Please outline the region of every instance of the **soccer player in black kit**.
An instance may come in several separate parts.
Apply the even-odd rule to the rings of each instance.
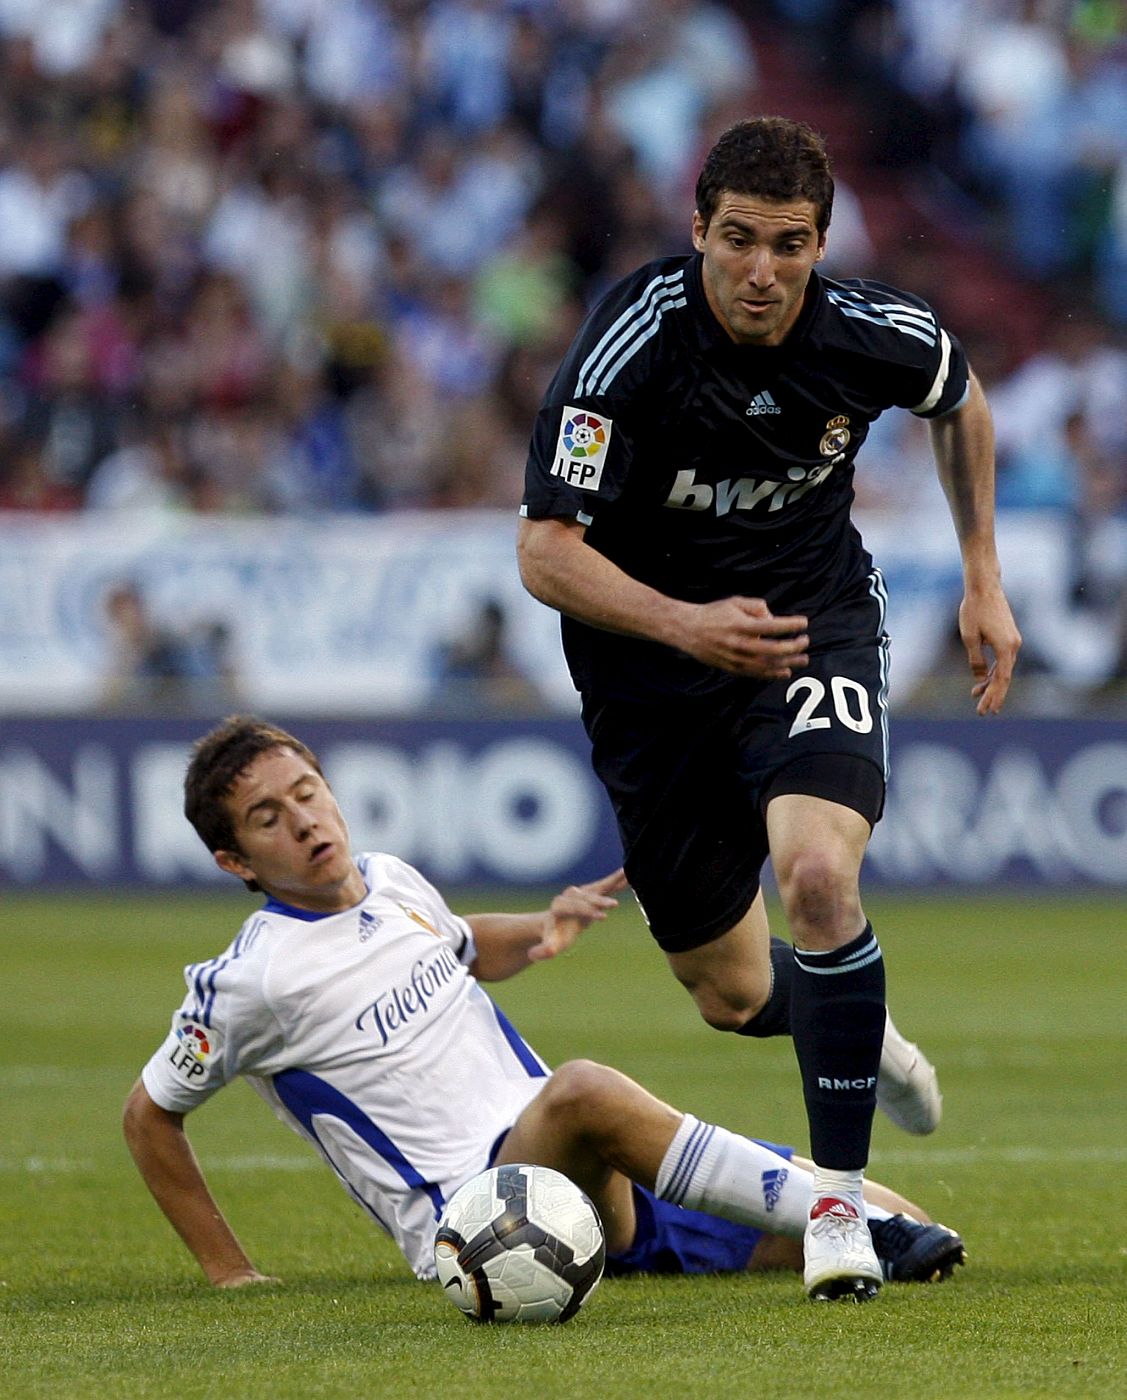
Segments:
[[[860,901],[859,868],[885,796],[887,662],[883,582],[850,519],[854,462],[872,421],[898,405],[930,420],[933,449],[963,557],[965,594],[958,615],[979,715],[996,714],[1005,698],[1021,640],[1001,585],[994,535],[993,431],[988,404],[959,344],[920,298],[880,283],[820,277],[834,187],[823,142],[806,125],[775,116],[737,122],[708,153],[697,183],[691,254],[656,260],[619,282],[588,315],[548,390],[533,431],[519,539],[521,573],[528,591],[561,613],[565,654],[579,692],[594,765],[616,809],[628,876],[657,942],[709,1025],[757,1037],[790,1032],[799,1062],[816,1171],[815,1202],[806,1232],[804,1286],[813,1299],[875,1296],[882,1276],[864,1223],[861,1196],[887,1029],[882,951]],[[891,1115],[910,1131],[929,1132],[939,1117],[933,1071],[913,1056],[897,1089],[908,1096]],[[769,854],[794,946],[770,937],[758,877]],[[684,1171],[692,1173],[697,1144],[685,1142]]]

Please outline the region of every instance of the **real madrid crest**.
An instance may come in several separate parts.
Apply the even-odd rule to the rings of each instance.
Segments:
[[[824,456],[831,457],[836,455],[845,449],[852,437],[848,426],[849,418],[844,415],[836,415],[826,423],[826,430],[819,444],[820,453]]]

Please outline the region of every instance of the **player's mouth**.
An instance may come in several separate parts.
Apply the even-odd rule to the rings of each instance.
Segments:
[[[310,854],[310,863],[315,864],[321,864],[332,858],[335,848],[332,842],[321,842],[314,846]]]

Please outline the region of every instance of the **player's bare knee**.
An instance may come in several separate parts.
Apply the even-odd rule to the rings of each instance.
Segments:
[[[542,1095],[555,1123],[565,1122],[577,1132],[584,1132],[591,1124],[604,1125],[621,1096],[622,1076],[608,1067],[589,1060],[580,1059],[567,1062],[555,1070]]]
[[[853,871],[828,851],[808,850],[798,854],[779,873],[780,894],[793,935],[799,943],[833,944],[853,935],[861,906]]]

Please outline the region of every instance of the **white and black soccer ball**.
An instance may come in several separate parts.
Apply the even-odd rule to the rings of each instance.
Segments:
[[[572,1318],[596,1287],[602,1275],[605,1257],[605,1241],[600,1219],[592,1202],[568,1177],[553,1169],[534,1165],[510,1164],[490,1169],[469,1180],[451,1197],[439,1223],[434,1245],[437,1274],[446,1294],[467,1317],[480,1322],[564,1322]]]

